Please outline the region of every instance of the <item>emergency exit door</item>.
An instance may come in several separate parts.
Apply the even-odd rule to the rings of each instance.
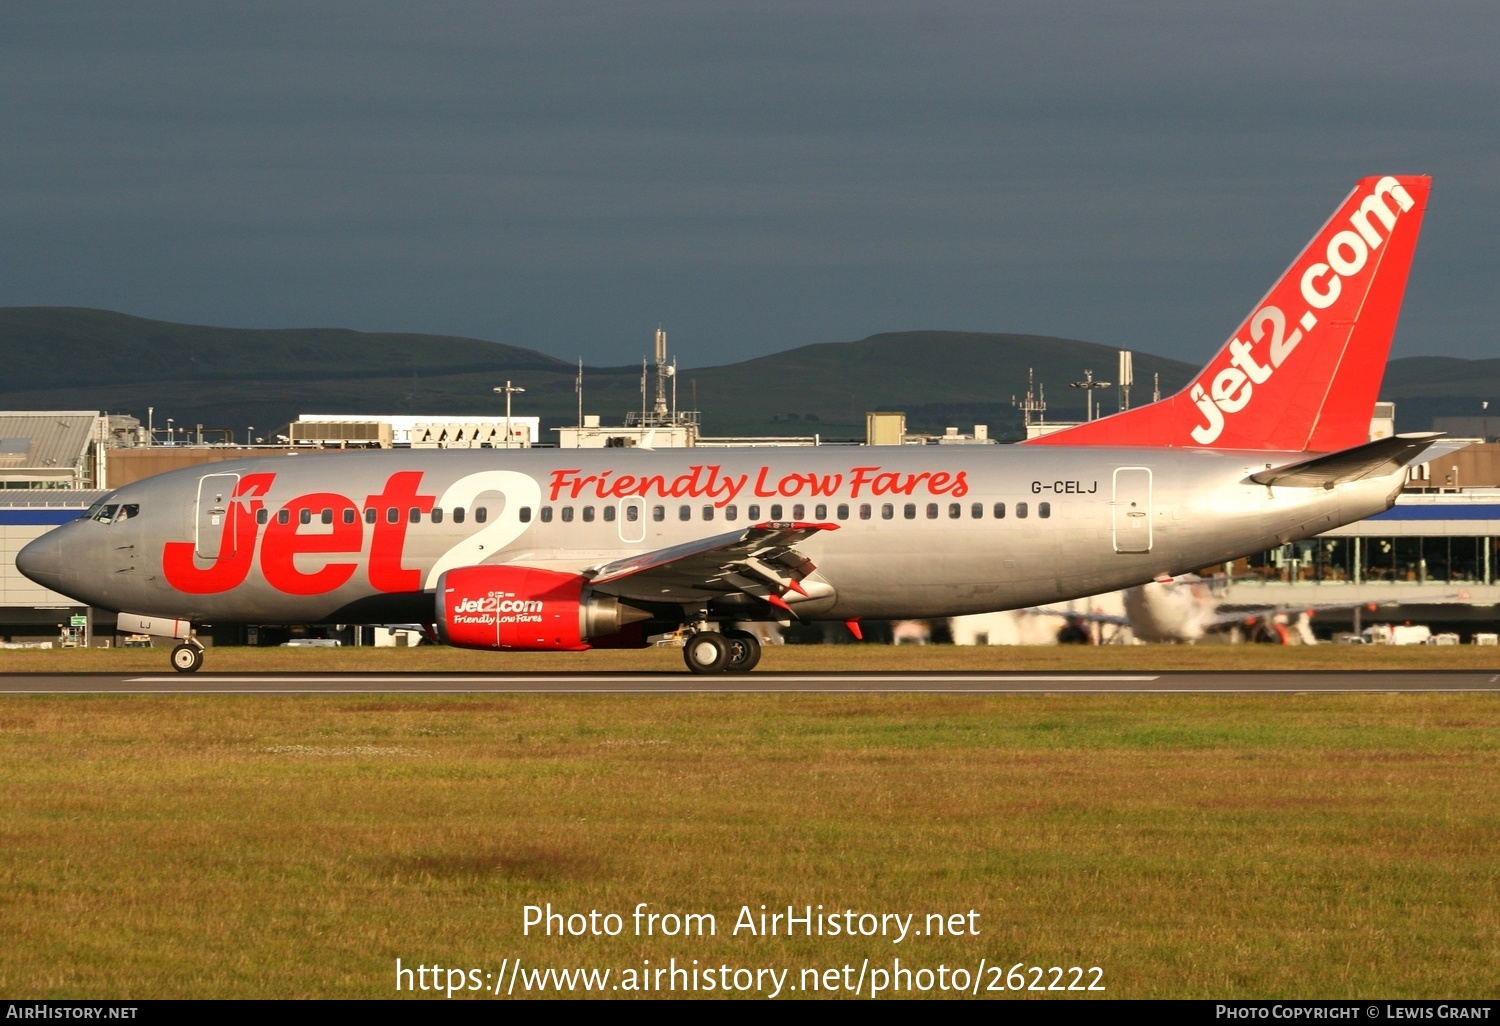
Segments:
[[[1114,493],[1112,509],[1112,523],[1115,551],[1119,553],[1150,553],[1152,546],[1152,515],[1151,502],[1152,474],[1150,468],[1126,467],[1114,471]]]

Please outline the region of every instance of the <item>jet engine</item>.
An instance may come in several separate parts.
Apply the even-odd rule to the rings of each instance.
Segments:
[[[633,647],[645,644],[644,633],[627,629],[651,614],[620,602],[616,597],[592,594],[584,576],[528,567],[479,565],[452,569],[439,576],[436,592],[436,623],[440,640],[456,647],[480,649],[583,651],[593,647]]]

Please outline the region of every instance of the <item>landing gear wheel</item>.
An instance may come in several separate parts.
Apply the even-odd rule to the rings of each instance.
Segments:
[[[758,638],[751,632],[740,630],[725,631],[723,635],[729,646],[729,653],[725,670],[734,673],[748,673],[757,665],[761,656],[761,645]]]
[[[684,659],[687,666],[692,672],[700,674],[715,674],[723,671],[730,658],[730,645],[720,633],[713,631],[702,631],[689,637],[684,647]]]
[[[184,643],[174,647],[171,653],[171,661],[173,668],[179,672],[186,673],[196,672],[201,666],[203,661],[203,650],[196,645]]]

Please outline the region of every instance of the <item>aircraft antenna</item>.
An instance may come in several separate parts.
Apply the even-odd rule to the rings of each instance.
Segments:
[[[1037,394],[1034,379],[1034,368],[1028,368],[1028,382],[1026,391],[1023,399],[1019,401],[1012,395],[1012,405],[1020,410],[1023,415],[1023,427],[1029,427],[1032,422],[1032,413],[1037,414],[1037,423],[1043,423],[1046,406],[1044,397]]]

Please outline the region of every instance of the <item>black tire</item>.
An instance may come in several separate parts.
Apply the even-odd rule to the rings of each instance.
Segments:
[[[730,656],[730,645],[720,633],[712,631],[701,631],[689,637],[683,649],[685,663],[690,671],[699,674],[716,674],[722,672],[725,668]]]
[[[170,658],[173,667],[177,672],[188,673],[196,672],[201,666],[203,661],[203,650],[194,645],[188,644],[181,644],[173,648]]]
[[[761,645],[758,638],[753,633],[742,630],[732,630],[722,633],[729,646],[729,653],[725,668],[728,673],[747,673],[754,669],[761,657]]]

